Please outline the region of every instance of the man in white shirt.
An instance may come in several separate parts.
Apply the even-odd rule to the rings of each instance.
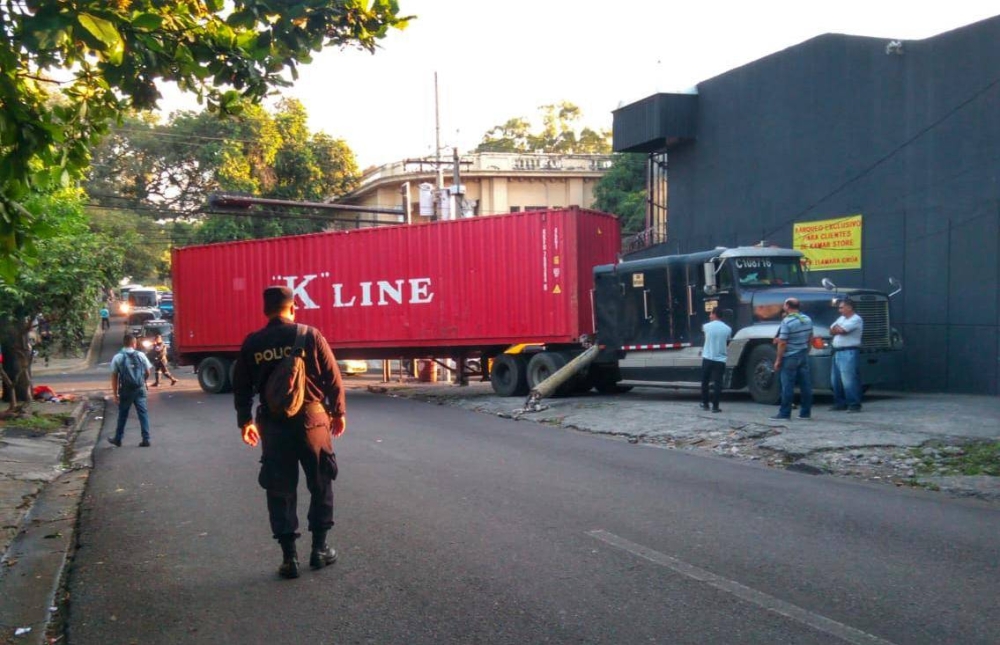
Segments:
[[[701,409],[709,410],[709,382],[713,385],[711,396],[711,412],[716,413],[721,411],[719,406],[723,379],[727,356],[727,344],[732,335],[732,329],[720,319],[719,308],[713,308],[710,313],[710,321],[702,327],[705,337],[702,352],[702,383],[701,387],[702,397]]]
[[[833,356],[831,371],[831,382],[834,398],[834,404],[830,410],[838,411],[861,412],[862,387],[859,369],[859,352],[862,344],[863,320],[855,311],[853,302],[847,297],[839,302],[838,308],[841,315],[831,327]]]

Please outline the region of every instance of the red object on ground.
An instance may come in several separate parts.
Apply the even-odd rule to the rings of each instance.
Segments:
[[[591,298],[593,266],[614,262],[620,249],[620,226],[614,215],[573,208],[412,225],[394,226],[180,248],[173,251],[175,322],[174,341],[181,364],[196,362],[202,356],[236,352],[247,333],[264,325],[260,293],[267,285],[287,285],[296,291],[297,321],[319,327],[340,358],[380,358],[424,351],[424,356],[444,355],[433,350],[506,346],[522,342],[571,343],[594,331]]]
[[[42,398],[46,398],[46,399],[55,397],[55,393],[49,386],[41,385],[39,386],[35,386],[32,391],[33,399],[37,400]]]

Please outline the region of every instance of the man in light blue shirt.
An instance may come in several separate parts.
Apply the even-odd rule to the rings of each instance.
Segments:
[[[701,386],[702,398],[701,409],[709,410],[709,382],[713,385],[711,396],[711,412],[716,413],[721,411],[719,406],[723,379],[727,357],[727,344],[732,335],[732,330],[720,317],[718,308],[713,308],[709,315],[710,321],[702,327],[705,337],[702,352],[702,382]]]
[[[125,427],[130,409],[135,406],[140,425],[141,439],[140,447],[150,447],[150,429],[147,404],[147,393],[145,381],[149,376],[152,366],[145,354],[137,350],[137,338],[130,334],[125,334],[123,342],[123,349],[115,355],[111,363],[112,376],[111,381],[113,397],[118,407],[118,416],[115,435],[106,439],[114,446],[121,447]]]

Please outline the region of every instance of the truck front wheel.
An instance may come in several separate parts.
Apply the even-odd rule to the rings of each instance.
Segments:
[[[199,386],[207,393],[216,394],[230,391],[231,387],[230,374],[230,360],[212,356],[202,360],[197,369]]]
[[[508,354],[499,354],[492,362],[490,381],[495,392],[501,396],[522,396],[527,394],[529,390],[527,382],[527,361],[523,356]]]
[[[745,369],[745,375],[747,386],[754,401],[758,403],[774,405],[780,401],[780,379],[774,369],[774,364],[776,357],[776,349],[770,344],[756,346],[750,354]]]

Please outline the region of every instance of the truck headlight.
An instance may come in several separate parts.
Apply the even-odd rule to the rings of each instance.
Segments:
[[[148,340],[143,340],[142,343],[142,347],[147,350],[152,347],[152,342]]]
[[[811,344],[812,348],[820,350],[828,349],[830,345],[829,339],[821,337],[815,336],[811,340]]]
[[[890,340],[891,338],[891,344],[893,348],[902,349],[904,342],[901,334],[898,330],[893,328],[891,331]]]

